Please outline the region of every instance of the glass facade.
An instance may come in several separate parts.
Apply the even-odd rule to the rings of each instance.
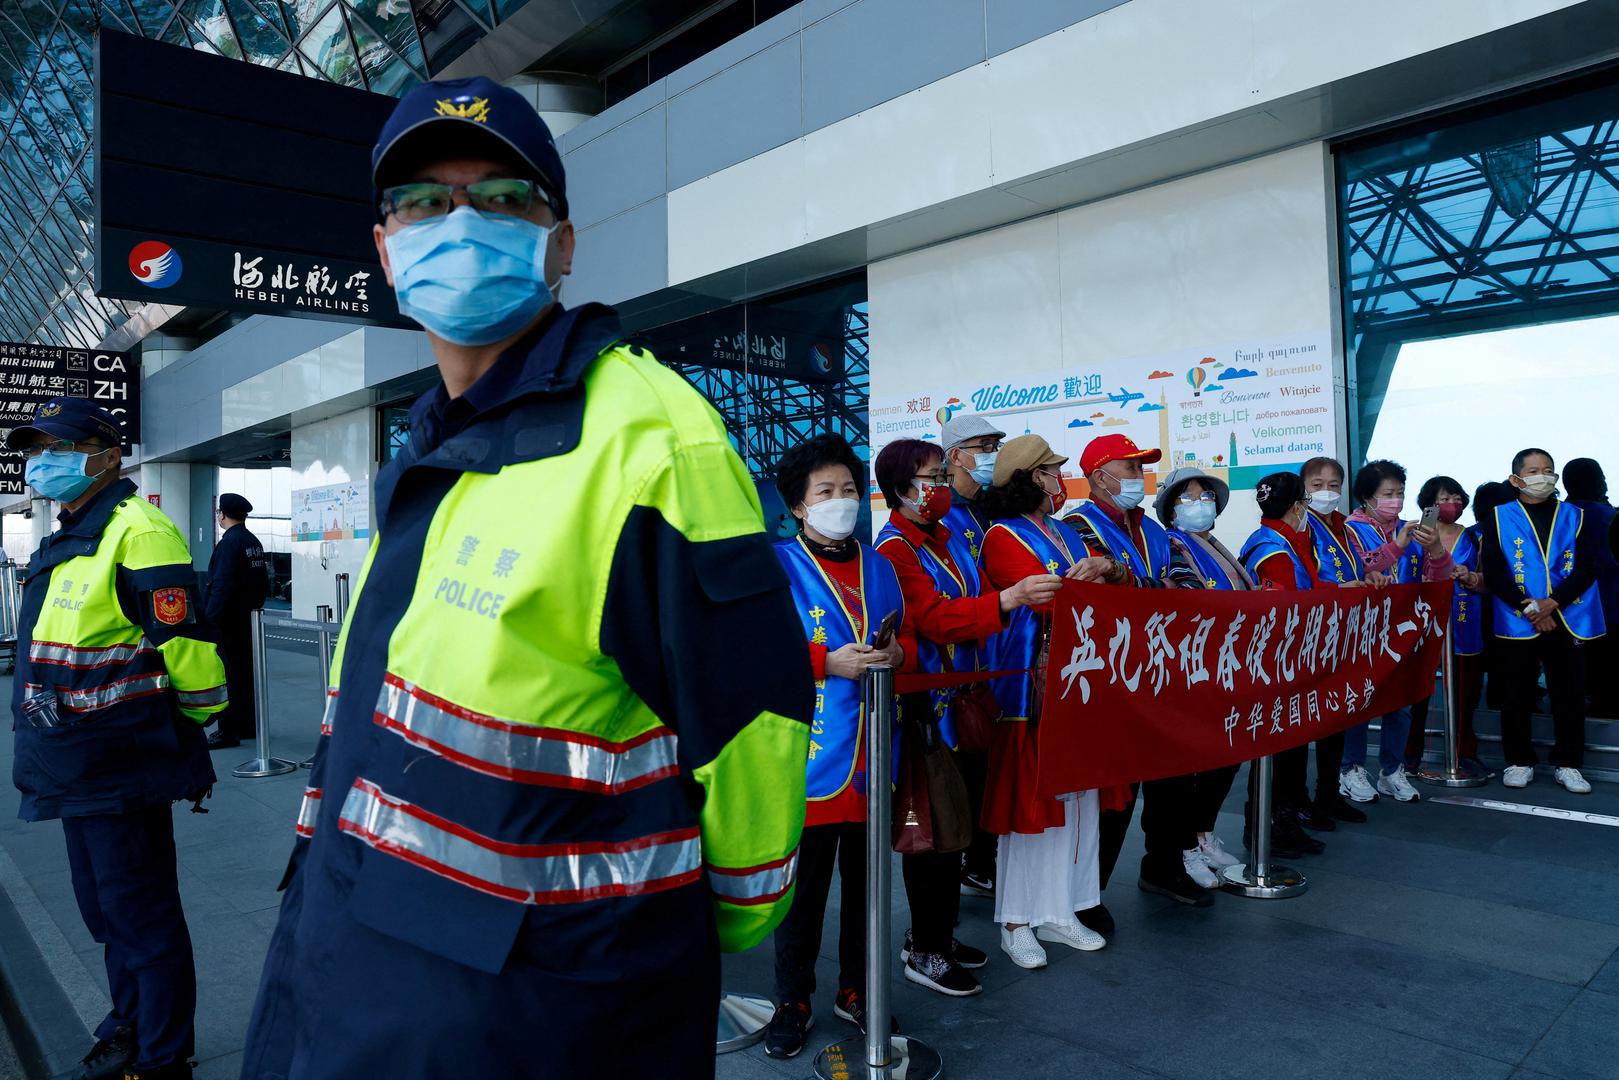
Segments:
[[[395,96],[431,76],[523,4],[522,0],[103,0],[9,0],[0,6],[0,297],[0,339],[88,347],[126,319],[133,304],[94,297],[90,275],[94,36],[97,25],[311,77]]]

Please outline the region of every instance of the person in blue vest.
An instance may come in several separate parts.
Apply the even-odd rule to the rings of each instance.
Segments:
[[[1168,581],[1177,588],[1243,591],[1252,590],[1256,585],[1239,560],[1213,534],[1214,523],[1229,501],[1228,484],[1191,465],[1171,471],[1160,487],[1153,506],[1159,520],[1167,529],[1172,553]],[[1195,774],[1192,778],[1191,802],[1196,843],[1183,852],[1183,864],[1188,875],[1202,887],[1212,889],[1219,885],[1217,873],[1242,861],[1229,853],[1215,831],[1218,815],[1241,765],[1233,765]]]
[[[1459,762],[1470,768],[1477,758],[1477,740],[1471,723],[1482,688],[1483,673],[1485,585],[1480,567],[1481,553],[1477,530],[1464,527],[1460,521],[1471,501],[1458,480],[1441,474],[1425,481],[1416,498],[1419,510],[1437,506],[1440,545],[1451,554],[1454,586],[1452,605],[1452,672],[1459,691],[1455,699]],[[1432,700],[1426,697],[1411,706],[1412,723],[1405,750],[1406,769],[1409,774],[1419,769],[1426,748],[1426,723]]]
[[[1054,799],[1039,792],[1039,742],[1037,734],[1054,602],[1014,609],[1007,628],[993,640],[992,670],[1015,672],[990,683],[1003,713],[994,734],[982,821],[999,839],[995,918],[1001,927],[1001,948],[1016,966],[1031,970],[1049,963],[1041,941],[1090,952],[1107,945],[1100,923],[1099,816],[1105,799],[1124,807],[1123,790],[1067,792]],[[1108,558],[1089,556],[1077,534],[1055,517],[1067,497],[1062,467],[1068,459],[1054,451],[1042,436],[1028,434],[1008,441],[999,453],[992,485],[982,495],[981,506],[996,519],[985,539],[982,575],[994,589],[1012,588],[1032,576],[1055,575],[1082,581],[1124,581],[1128,571]]]
[[[1399,519],[1406,493],[1406,470],[1396,462],[1383,459],[1370,461],[1356,473],[1352,486],[1357,508],[1348,519],[1348,539],[1365,571],[1385,573],[1394,584],[1450,581],[1454,564],[1450,553],[1440,544],[1438,531]],[[1412,721],[1410,708],[1402,708],[1381,716],[1378,755],[1380,770],[1375,786],[1366,769],[1370,721],[1347,729],[1343,760],[1340,766],[1340,794],[1357,803],[1376,802],[1381,794],[1400,802],[1417,802],[1421,797],[1406,775],[1403,759]]]
[[[1286,591],[1334,587],[1322,579],[1320,560],[1307,523],[1309,504],[1302,478],[1294,473],[1273,473],[1262,478],[1254,487],[1261,518],[1260,526],[1247,538],[1240,551],[1240,560],[1260,589]],[[1301,745],[1273,755],[1274,792],[1271,814],[1271,851],[1280,857],[1295,858],[1303,854],[1322,854],[1326,845],[1305,831],[1299,816],[1299,802],[1307,793],[1308,745]],[[1257,799],[1257,774],[1250,769],[1248,805],[1245,809],[1244,846],[1252,850]]]
[[[973,560],[980,563],[985,533],[993,522],[978,506],[978,494],[992,482],[995,461],[1006,432],[979,415],[954,414],[941,426],[940,441],[950,478],[951,505],[941,524],[965,543]],[[993,897],[998,837],[979,826],[963,858],[959,887],[964,895]],[[979,815],[988,766],[987,754],[961,753],[957,759]]]
[[[951,487],[938,444],[903,438],[887,444],[877,456],[873,473],[891,513],[877,536],[876,550],[892,563],[904,595],[907,621],[916,634],[918,668],[929,674],[988,672],[990,642],[1004,627],[1009,614],[1023,606],[1048,604],[1061,588],[1061,579],[1051,574],[1034,575],[1003,591],[987,587],[966,540],[941,523],[950,504]],[[906,932],[901,956],[906,979],[948,996],[969,996],[982,990],[969,970],[985,966],[986,954],[953,938],[960,902],[961,853],[920,852],[902,855],[902,870],[912,914],[912,928]],[[904,696],[908,733],[912,730],[910,711],[915,708],[934,718],[940,738],[962,758],[958,715],[971,694],[998,712],[987,684]]]
[[[1126,434],[1108,434],[1092,439],[1081,454],[1080,467],[1090,486],[1090,499],[1078,505],[1063,518],[1080,536],[1090,554],[1109,557],[1125,568],[1127,584],[1160,589],[1169,585],[1170,543],[1164,527],[1146,515],[1142,506],[1146,493],[1144,465],[1159,462],[1161,450],[1140,448]],[[1141,823],[1146,842],[1137,887],[1191,906],[1208,907],[1214,903],[1212,894],[1187,874],[1182,853],[1195,844],[1195,782],[1189,775],[1152,780],[1140,785],[1145,801]],[[1126,835],[1135,800],[1133,794],[1125,810],[1103,814],[1101,873],[1104,890]]]
[[[834,1002],[834,1015],[864,1029],[866,866],[866,723],[861,677],[870,666],[887,665],[897,669],[917,652],[906,618],[903,594],[891,563],[852,536],[865,491],[865,468],[844,438],[821,434],[792,447],[777,465],[777,491],[801,527],[798,535],[775,545],[809,648],[816,690],[807,764],[806,817],[799,848],[797,893],[774,938],[777,1009],[768,1027],[765,1049],[768,1057],[791,1058],[801,1052],[812,1021],[816,963],[834,867],[841,879],[838,982]],[[878,640],[879,629],[891,613],[897,630],[886,643]]]
[[[1562,470],[1562,479],[1569,505],[1579,508],[1586,514],[1586,526],[1604,537],[1615,536],[1614,527],[1619,515],[1609,500],[1608,487],[1601,464],[1592,458],[1577,458],[1567,462]],[[1591,714],[1619,718],[1619,679],[1588,679]],[[1619,612],[1619,561],[1611,551],[1605,549],[1598,581],[1604,613]],[[1607,636],[1590,646],[1590,666],[1593,670],[1608,671],[1619,669],[1619,635]]]
[[[1307,461],[1299,470],[1310,505],[1306,521],[1317,555],[1323,581],[1343,587],[1380,587],[1389,582],[1386,574],[1365,571],[1349,538],[1347,519],[1341,508],[1346,474],[1342,463],[1329,456],[1318,456]],[[1279,794],[1297,808],[1300,825],[1318,831],[1334,831],[1338,822],[1357,824],[1367,822],[1367,816],[1342,796],[1339,783],[1345,743],[1345,732],[1339,731],[1315,741],[1316,784],[1313,802],[1306,788]],[[1283,770],[1291,777],[1303,778],[1307,769],[1297,769],[1290,766]],[[1286,751],[1277,758],[1284,759],[1296,752]]]
[[[1556,780],[1571,793],[1586,794],[1592,789],[1582,774],[1585,734],[1585,692],[1589,644],[1607,633],[1598,582],[1604,539],[1596,528],[1587,528],[1583,511],[1557,499],[1558,476],[1552,456],[1541,448],[1528,448],[1515,455],[1508,483],[1517,491],[1517,499],[1500,505],[1480,523],[1484,577],[1492,598],[1493,633],[1496,658],[1492,676],[1501,682],[1504,699],[1501,715],[1506,787],[1522,788],[1531,781],[1538,758],[1530,738],[1530,723],[1542,670],[1552,710],[1555,740],[1550,759]]]

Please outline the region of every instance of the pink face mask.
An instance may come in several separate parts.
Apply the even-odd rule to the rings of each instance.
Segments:
[[[1404,504],[1404,500],[1399,498],[1378,498],[1375,503],[1377,514],[1386,522],[1392,523],[1396,520]]]

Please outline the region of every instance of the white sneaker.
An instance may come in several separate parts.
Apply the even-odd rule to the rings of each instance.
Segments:
[[[1037,941],[1033,928],[1025,926],[1009,931],[1003,926],[1001,930],[1001,948],[1014,964],[1022,968],[1031,970],[1046,967],[1048,962],[1046,952]]]
[[[1186,873],[1196,884],[1206,889],[1212,889],[1218,887],[1218,879],[1204,859],[1200,848],[1194,848],[1183,851],[1183,866]]]
[[[1206,865],[1217,873],[1225,868],[1241,865],[1242,861],[1229,853],[1218,836],[1209,832],[1199,838],[1199,851]]]
[[[1351,801],[1359,803],[1369,803],[1378,801],[1378,794],[1363,766],[1356,765],[1340,775],[1340,795]]]
[[[1106,939],[1100,934],[1080,924],[1069,926],[1048,925],[1041,925],[1036,932],[1036,936],[1041,940],[1054,943],[1060,943],[1081,951],[1093,951],[1102,949],[1106,944]]]
[[[1555,770],[1554,777],[1569,793],[1582,794],[1589,794],[1592,790],[1590,783],[1586,780],[1578,769],[1567,767],[1560,767]]]
[[[1509,788],[1525,788],[1533,777],[1534,769],[1530,766],[1508,766],[1503,770],[1502,777],[1503,786]]]
[[[1377,789],[1380,793],[1388,795],[1400,802],[1414,802],[1420,800],[1420,794],[1408,781],[1403,767],[1397,767],[1391,772],[1383,773],[1378,780]]]

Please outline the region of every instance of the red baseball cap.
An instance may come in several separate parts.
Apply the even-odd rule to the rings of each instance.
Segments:
[[[1094,438],[1086,447],[1081,456],[1080,462],[1082,471],[1086,476],[1109,462],[1122,460],[1126,461],[1133,460],[1148,463],[1158,462],[1162,456],[1161,450],[1157,448],[1143,450],[1126,434],[1109,434]]]

